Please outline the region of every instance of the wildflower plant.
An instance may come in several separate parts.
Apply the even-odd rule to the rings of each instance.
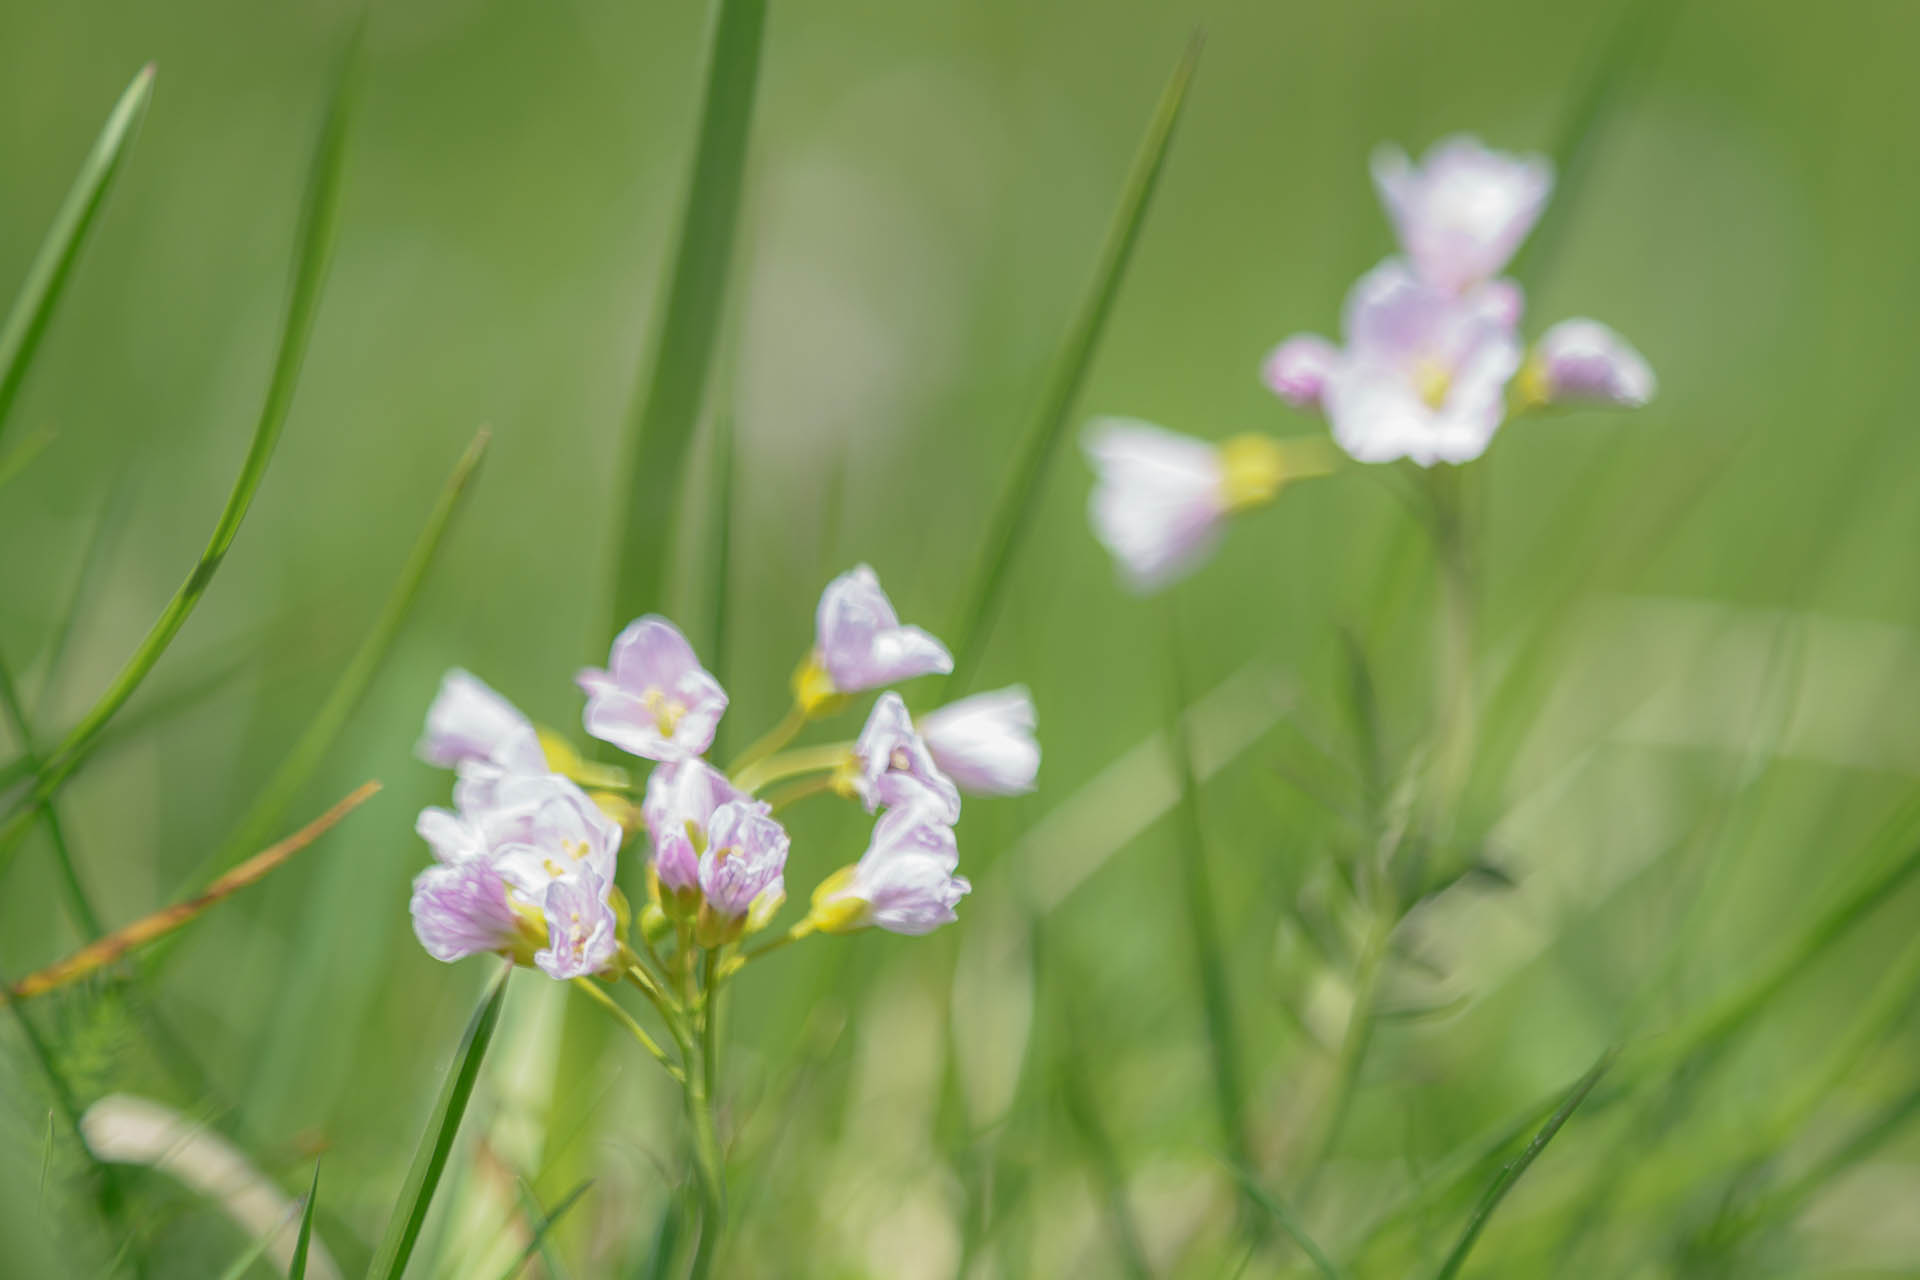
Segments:
[[[916,720],[892,685],[952,670],[947,648],[925,630],[901,622],[872,569],[862,564],[828,584],[819,601],[814,644],[793,673],[790,711],[723,769],[706,758],[730,699],[676,625],[654,614],[636,619],[613,640],[607,666],[579,672],[585,733],[633,758],[625,767],[590,763],[560,734],[538,728],[497,692],[463,669],[448,672],[429,710],[417,755],[456,774],[452,809],[428,807],[415,823],[435,862],[415,878],[410,908],[416,935],[428,954],[447,963],[487,952],[577,986],[607,1008],[684,1089],[709,1241],[719,1230],[724,1165],[711,1096],[718,1076],[717,1005],[726,984],[748,966],[807,936],[877,930],[920,936],[952,921],[971,884],[958,873],[961,793],[1012,794],[1032,788],[1040,757],[1031,698],[1019,687],[964,699]],[[816,885],[802,917],[764,941],[783,911],[790,838],[779,814],[813,794],[838,796],[877,816],[863,852]],[[879,691],[856,738],[817,745],[794,745],[807,727],[850,710],[856,697]],[[645,998],[678,1052],[666,1049],[604,989],[624,983]],[[620,887],[622,854],[644,853],[646,893],[637,910]]]

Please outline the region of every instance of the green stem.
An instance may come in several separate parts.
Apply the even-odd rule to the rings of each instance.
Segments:
[[[832,773],[824,773],[815,777],[791,783],[772,794],[768,799],[772,809],[776,813],[806,798],[835,790],[836,781]]]
[[[1434,494],[1434,542],[1440,593],[1437,642],[1440,658],[1436,708],[1436,791],[1433,798],[1439,810],[1436,837],[1445,836],[1464,789],[1475,745],[1473,674],[1473,602],[1471,557],[1463,488],[1467,477],[1456,468],[1448,467],[1431,472]]]
[[[573,980],[575,987],[586,993],[628,1031],[648,1053],[661,1063],[675,1079],[684,1079],[684,1072],[626,1010],[621,1006],[590,977],[580,977]]]
[[[768,757],[745,767],[736,767],[732,776],[735,787],[754,794],[771,783],[789,778],[838,768],[850,756],[854,743],[844,741],[788,751]]]
[[[714,953],[707,949],[704,960],[707,996],[700,1020],[700,1049],[686,1076],[685,1095],[692,1136],[693,1155],[702,1201],[702,1224],[690,1275],[693,1280],[707,1280],[724,1222],[724,1174],[713,1113],[712,1097],[717,1076],[717,1022],[713,1000]]]
[[[728,773],[738,775],[785,746],[804,729],[808,721],[807,713],[797,699],[778,723],[743,751],[729,766]]]

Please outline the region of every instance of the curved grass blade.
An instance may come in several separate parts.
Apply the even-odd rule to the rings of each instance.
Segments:
[[[1610,1048],[1578,1082],[1553,1114],[1516,1159],[1501,1170],[1477,1204],[1461,1236],[1435,1275],[1435,1280],[1448,1280],[1457,1275],[1493,1212],[1515,1184],[1583,1102],[1612,1064],[1616,1051]]]
[[[1196,32],[1166,84],[1146,134],[1135,157],[1088,292],[1054,360],[1037,409],[1012,472],[989,521],[982,553],[958,620],[946,634],[956,657],[948,688],[962,692],[978,664],[1012,566],[1039,499],[1042,483],[1055,457],[1142,230],[1204,41]]]
[[[222,869],[258,843],[278,824],[325,757],[368,690],[411,611],[452,520],[484,456],[491,434],[482,429],[461,456],[442,490],[383,608],[321,707],[227,842],[186,882],[193,885]]]
[[[133,950],[177,930],[214,905],[264,877],[321,836],[382,788],[380,783],[369,780],[302,829],[267,848],[215,881],[203,893],[140,919],[87,945],[67,958],[0,989],[0,1003],[30,999],[83,978]]]
[[[412,1163],[393,1216],[368,1272],[369,1280],[400,1280],[422,1229],[435,1191],[442,1175],[498,1019],[513,966],[505,962],[494,977],[467,1028]]]
[[[204,552],[136,650],[92,708],[52,752],[36,781],[32,804],[42,804],[83,762],[103,729],[145,679],[199,603],[239,531],[283,430],[314,324],[332,250],[338,218],[347,132],[354,102],[358,39],[343,61],[309,173],[292,284],[268,391],[243,465]]]
[[[57,806],[50,801],[40,809],[41,820],[51,847],[72,920],[83,936],[98,936],[104,929],[80,878]],[[37,768],[37,735],[23,705],[9,665],[0,656],[0,706],[23,749],[23,757],[31,768]]]
[[[1265,1191],[1248,1171],[1237,1166],[1228,1166],[1230,1172],[1240,1184],[1245,1194],[1268,1213],[1280,1228],[1310,1260],[1325,1280],[1342,1280],[1339,1269],[1307,1233],[1297,1218],[1285,1204]]]
[[[0,434],[4,433],[8,416],[82,247],[102,205],[107,189],[123,160],[134,131],[150,100],[156,67],[149,63],[135,76],[116,103],[39,250],[0,333]]]
[[[320,1164],[317,1160],[303,1208],[293,1252],[288,1265],[287,1280],[305,1280],[312,1237],[313,1220],[317,1197]]]
[[[274,1236],[268,1235],[254,1241],[220,1274],[219,1280],[242,1280],[265,1255],[273,1240]]]
[[[560,1280],[558,1260],[550,1255],[546,1248],[548,1232],[593,1185],[591,1179],[580,1183],[562,1197],[551,1210],[542,1214],[530,1188],[521,1182],[519,1189],[523,1207],[529,1211],[529,1220],[535,1222],[529,1241],[519,1256],[501,1275],[501,1280],[514,1280],[536,1256],[540,1256],[549,1280]]]
[[[644,397],[637,395],[631,421],[624,522],[617,551],[612,603],[618,620],[661,607],[672,530],[690,442],[700,420],[726,300],[740,210],[767,0],[717,0],[692,174],[680,218],[675,255],[657,317]]]

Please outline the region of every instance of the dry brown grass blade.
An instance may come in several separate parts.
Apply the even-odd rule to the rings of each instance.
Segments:
[[[261,879],[315,841],[381,788],[379,781],[367,781],[301,830],[257,853],[212,882],[205,891],[138,920],[99,939],[60,961],[26,976],[5,990],[7,999],[29,999],[82,978],[141,946],[180,928],[213,905]]]

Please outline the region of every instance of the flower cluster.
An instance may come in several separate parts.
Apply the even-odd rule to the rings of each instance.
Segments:
[[[420,757],[457,771],[453,809],[424,810],[416,824],[437,862],[415,879],[411,908],[416,933],[429,954],[444,961],[492,951],[564,980],[593,975],[655,981],[630,942],[631,911],[617,883],[617,858],[627,834],[645,833],[650,901],[640,915],[644,949],[672,934],[684,960],[695,947],[716,953],[770,923],[784,902],[789,838],[775,811],[811,793],[838,793],[878,814],[866,852],[817,887],[809,914],[783,938],[875,928],[920,935],[948,922],[970,886],[957,872],[961,791],[1007,795],[1032,789],[1039,763],[1033,705],[1022,687],[975,695],[914,720],[898,692],[882,691],[855,741],[787,749],[806,725],[845,708],[856,695],[952,668],[950,654],[931,634],[901,622],[871,569],[863,565],[829,583],[817,607],[815,644],[793,677],[795,708],[725,772],[705,759],[730,701],[675,625],[653,614],[634,621],[614,640],[606,668],[579,672],[588,735],[654,764],[637,804],[626,770],[586,763],[559,735],[541,731],[503,697],[466,671],[450,671],[428,713]],[[763,799],[760,792],[779,781],[788,785]]]
[[[1528,351],[1520,335],[1525,296],[1517,282],[1500,276],[1543,211],[1553,183],[1547,161],[1492,151],[1470,137],[1438,142],[1418,166],[1399,148],[1384,148],[1374,157],[1374,180],[1402,250],[1361,277],[1348,294],[1342,314],[1343,346],[1316,335],[1298,335],[1278,345],[1264,362],[1263,382],[1287,404],[1325,417],[1338,448],[1357,462],[1467,463],[1481,455],[1509,414],[1577,404],[1643,406],[1654,396],[1655,378],[1646,361],[1613,330],[1586,318],[1552,325]],[[1134,588],[1150,591],[1185,573],[1210,552],[1228,515],[1269,502],[1286,482],[1332,470],[1332,455],[1316,439],[1279,441],[1255,434],[1212,445],[1133,420],[1105,419],[1093,423],[1084,444],[1097,475],[1091,508],[1092,526]]]

